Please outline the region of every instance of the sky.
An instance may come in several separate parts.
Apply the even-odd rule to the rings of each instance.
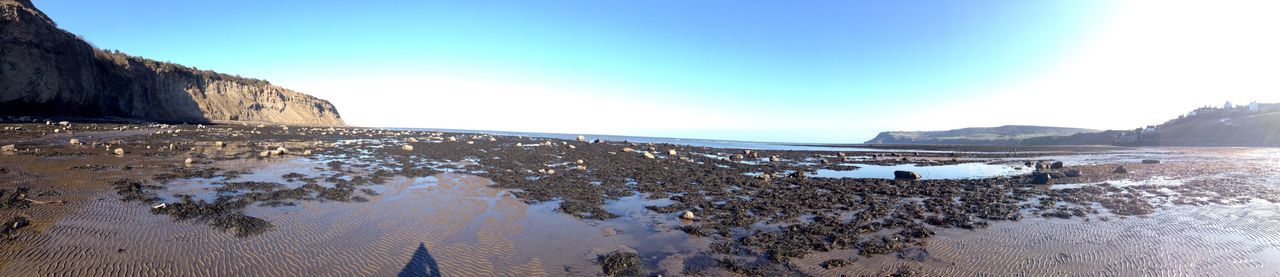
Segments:
[[[404,127],[627,135],[789,142],[858,143],[890,130],[935,130],[1015,124],[1110,129],[1128,129],[1157,124],[1201,106],[1235,102],[1280,102],[1280,37],[1274,29],[1280,21],[1280,0],[1246,0],[842,1],[796,1],[664,0],[642,1],[401,1],[249,0],[201,1],[139,0],[104,1],[38,0],[32,1],[62,27],[101,48],[259,79],[332,101],[349,125],[377,127]]]

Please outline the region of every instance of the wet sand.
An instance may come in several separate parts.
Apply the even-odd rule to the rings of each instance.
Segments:
[[[51,133],[44,124],[24,124],[24,131],[5,133],[0,144],[18,144],[19,151],[0,153],[0,189],[27,193],[0,209],[0,219],[20,217],[31,221],[0,244],[0,276],[63,274],[79,276],[157,275],[240,275],[579,276],[604,275],[598,256],[610,253],[638,253],[637,274],[734,276],[739,275],[1060,275],[1280,275],[1280,205],[1275,204],[1280,156],[1271,149],[1130,149],[1073,153],[1066,151],[1011,157],[1008,152],[886,151],[845,155],[821,151],[756,150],[758,157],[734,157],[744,150],[619,142],[581,142],[537,138],[359,129],[283,128],[276,126],[85,126],[68,128],[76,134]],[[871,178],[816,178],[795,172],[854,172],[857,164],[943,166],[983,163],[998,167],[967,179],[900,181]],[[1042,170],[1060,175],[1065,169],[1081,170],[1083,177],[1056,177],[1054,185],[1036,185],[1025,162],[1064,160],[1069,168]],[[258,156],[281,145],[290,149],[288,154]],[[121,179],[139,183],[136,190],[121,191]],[[679,218],[685,209],[697,212],[694,221]],[[1116,166],[1127,166],[1132,173],[1110,174]],[[116,146],[129,149],[122,157],[109,153]],[[87,145],[71,146],[64,141],[74,136]],[[956,202],[939,204],[934,198],[955,197]],[[257,231],[252,223],[260,220],[269,226]],[[1160,159],[1162,163],[1144,164],[1143,159]]]

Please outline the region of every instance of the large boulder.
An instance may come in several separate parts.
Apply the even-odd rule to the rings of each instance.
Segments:
[[[1043,185],[1051,183],[1053,178],[1051,174],[1047,172],[1037,172],[1032,174],[1032,178],[1031,184]]]
[[[898,170],[900,171],[895,171],[894,174],[895,179],[902,180],[916,180],[921,179],[921,176],[917,173],[910,171],[906,171]]]
[[[1122,165],[1118,166],[1112,171],[1112,173],[1123,174],[1128,173],[1128,170]]]
[[[1051,169],[1060,169],[1064,168],[1064,163],[1060,161],[1055,161],[1048,167]]]

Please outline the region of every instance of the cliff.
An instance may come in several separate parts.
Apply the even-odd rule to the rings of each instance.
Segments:
[[[342,119],[332,104],[327,101],[271,84],[265,81],[229,75],[97,49],[75,35],[58,28],[56,24],[27,0],[0,0],[0,114],[20,115],[92,117],[114,117],[174,122],[244,121],[304,125],[344,125]]]

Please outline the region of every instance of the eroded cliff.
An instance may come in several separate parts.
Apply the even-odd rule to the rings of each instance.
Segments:
[[[305,125],[343,125],[342,119],[332,104],[325,100],[270,84],[266,81],[229,75],[97,49],[75,35],[58,28],[56,24],[27,0],[0,0],[0,114],[22,115],[94,117],[114,117],[149,120],[183,122],[245,121]]]

